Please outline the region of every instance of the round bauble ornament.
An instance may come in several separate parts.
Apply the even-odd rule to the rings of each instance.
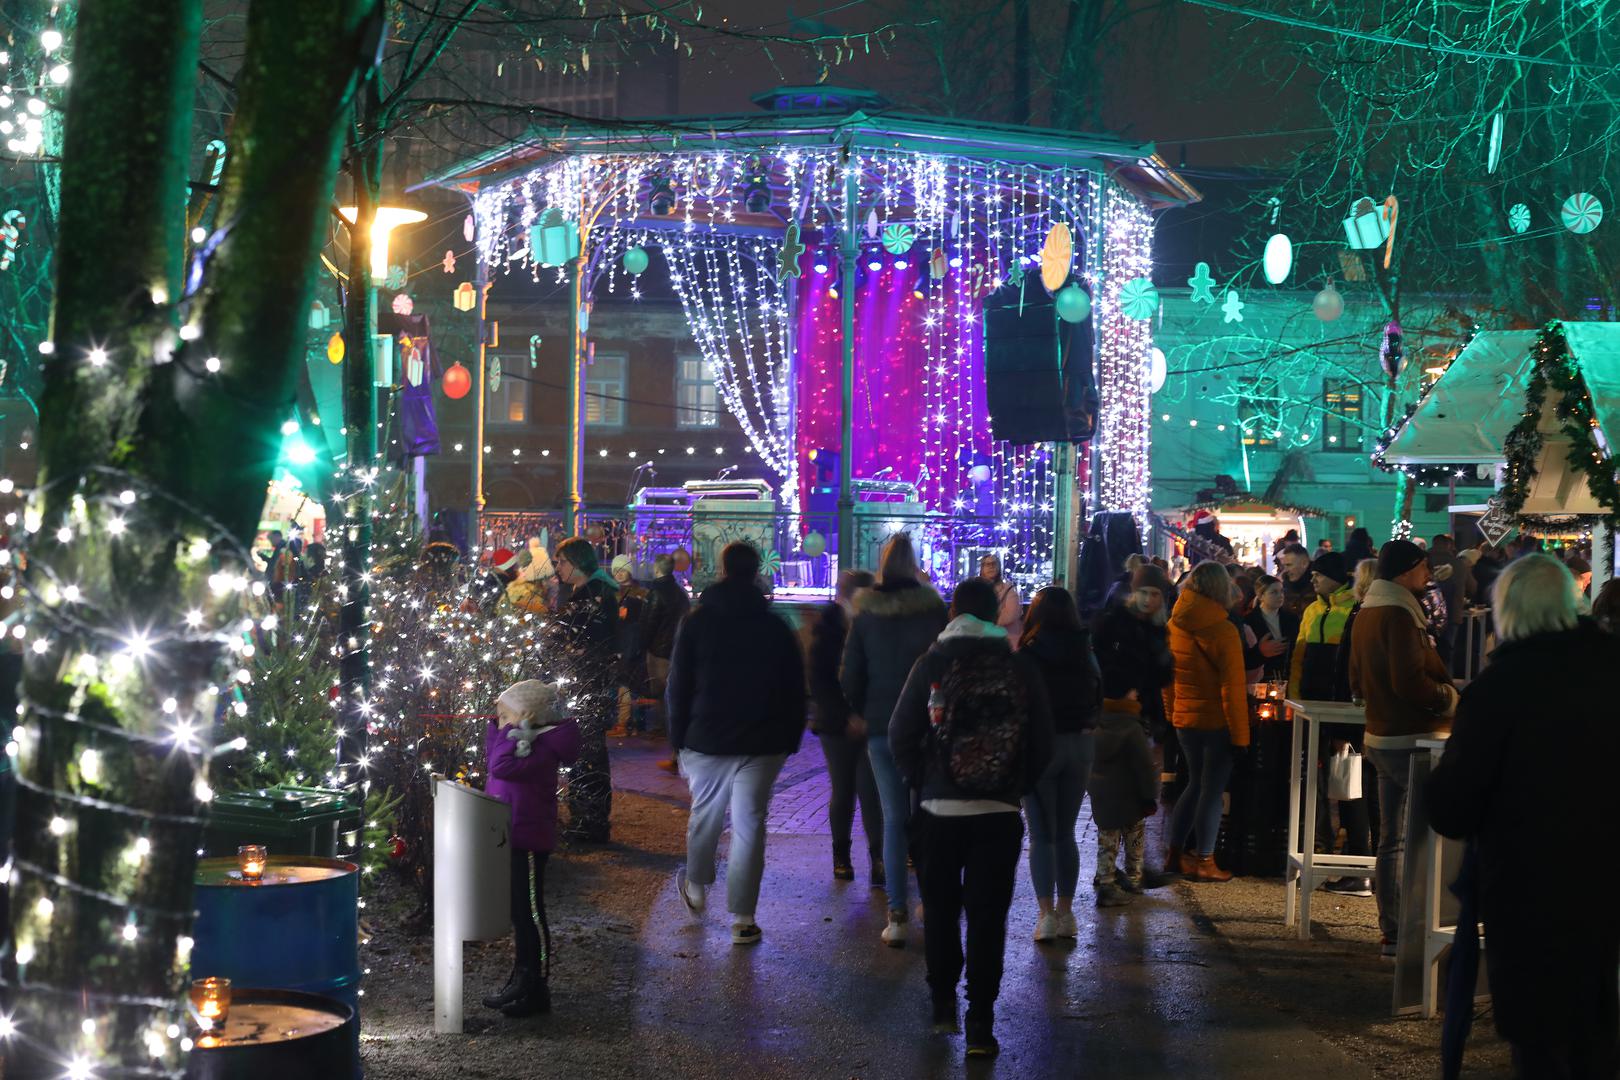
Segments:
[[[442,385],[445,395],[452,400],[459,400],[468,394],[472,385],[472,377],[467,368],[456,361],[447,369],[442,380]]]
[[[972,481],[976,483],[985,483],[989,481],[991,477],[991,470],[989,466],[984,464],[979,464],[970,468],[969,472],[969,476]]]
[[[624,268],[630,275],[637,276],[646,271],[649,265],[649,257],[647,251],[639,246],[632,246],[625,251],[622,259]]]
[[[814,558],[818,557],[826,551],[827,543],[825,536],[818,532],[812,531],[806,535],[802,544],[802,550],[805,555]]]
[[[1331,281],[1313,299],[1313,311],[1318,319],[1325,322],[1331,322],[1336,320],[1343,314],[1344,306],[1343,298]]]
[[[390,846],[389,851],[391,859],[396,860],[402,859],[405,855],[407,851],[407,844],[401,836],[395,835],[390,838],[389,842]]]
[[[1066,322],[1073,324],[1083,322],[1091,312],[1091,297],[1079,284],[1071,283],[1059,289],[1054,298],[1054,303],[1059,317]]]

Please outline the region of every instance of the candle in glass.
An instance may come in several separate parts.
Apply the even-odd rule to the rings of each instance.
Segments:
[[[263,875],[267,860],[267,850],[264,845],[251,844],[240,846],[238,850],[239,865],[242,877],[246,881],[259,881]]]
[[[192,981],[190,997],[193,1010],[198,1018],[199,1025],[206,1031],[222,1027],[228,1016],[231,994],[230,979],[221,977],[209,977]]]

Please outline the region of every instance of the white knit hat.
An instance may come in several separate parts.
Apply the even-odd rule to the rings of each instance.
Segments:
[[[526,726],[541,727],[557,724],[566,718],[561,713],[562,698],[558,686],[530,679],[518,682],[510,686],[500,695],[498,702],[515,712]]]
[[[633,576],[635,565],[631,557],[626,554],[621,554],[614,557],[610,565],[610,570],[612,574],[616,575],[622,572]]]

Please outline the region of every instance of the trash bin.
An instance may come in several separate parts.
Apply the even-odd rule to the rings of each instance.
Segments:
[[[242,844],[264,844],[272,855],[304,855],[337,858],[340,835],[360,829],[362,821],[361,796],[330,789],[280,785],[276,787],[220,794],[212,801],[204,839],[204,851],[209,856],[234,856]]]

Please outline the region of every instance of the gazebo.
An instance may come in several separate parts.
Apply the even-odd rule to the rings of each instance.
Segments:
[[[974,517],[980,548],[1010,555],[1024,585],[1071,577],[1080,515],[1108,509],[1146,517],[1150,501],[1148,359],[1157,298],[1150,279],[1153,210],[1194,201],[1199,195],[1147,147],[1103,137],[893,113],[876,94],[814,86],[759,94],[760,113],[549,126],[426,181],[465,192],[474,206],[480,296],[505,273],[547,275],[571,288],[567,527],[582,522],[583,370],[593,296],[605,289],[637,295],[637,277],[654,257],[663,259],[700,351],[714,370],[721,402],[738,421],[769,480],[784,532],[810,537],[816,472],[834,489],[826,458],[836,456],[836,557],[848,567],[871,550],[861,528],[960,531]],[[1096,430],[1083,457],[1069,444],[1014,445],[991,438],[985,378],[985,300],[1004,289],[1044,298],[1048,289],[1071,288],[1065,316],[1088,327],[1098,408]],[[482,479],[475,473],[475,498],[482,509]]]

